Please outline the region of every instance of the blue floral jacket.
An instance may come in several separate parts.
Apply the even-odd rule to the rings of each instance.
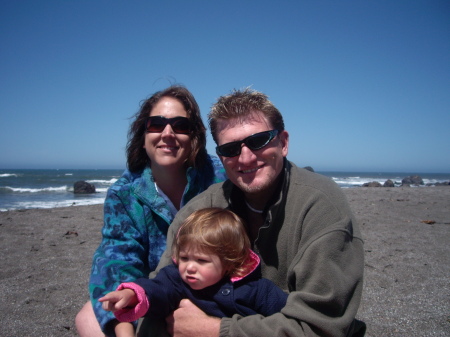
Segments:
[[[147,277],[149,273],[155,269],[166,246],[166,237],[168,228],[174,218],[164,199],[157,193],[150,167],[139,173],[133,173],[127,170],[123,174],[109,189],[107,195],[104,206],[104,225],[102,231],[102,240],[99,247],[94,253],[89,286],[90,298],[97,318],[104,333],[109,336],[115,336],[111,323],[115,318],[113,314],[102,309],[101,304],[98,299],[108,293],[115,290],[120,283],[132,281],[138,278]],[[188,184],[183,196],[183,204],[187,203],[190,199],[205,190],[212,184],[225,180],[226,176],[222,165],[217,157],[210,156],[209,165],[199,170],[190,167],[187,171]]]

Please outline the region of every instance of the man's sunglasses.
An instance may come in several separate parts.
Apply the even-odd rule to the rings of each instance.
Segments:
[[[266,146],[279,132],[278,130],[271,130],[254,134],[242,140],[228,143],[221,145],[216,147],[216,152],[219,156],[228,157],[234,157],[240,155],[243,143],[252,151],[258,150]]]
[[[190,130],[190,122],[188,118],[182,117],[166,118],[162,116],[152,116],[147,118],[145,125],[146,131],[149,133],[161,133],[165,128],[169,124],[170,124],[174,132],[178,134],[189,134]]]

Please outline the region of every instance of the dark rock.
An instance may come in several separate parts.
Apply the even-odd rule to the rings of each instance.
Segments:
[[[385,181],[383,185],[383,187],[395,187],[395,185],[393,181],[389,179]]]
[[[426,185],[428,186],[450,186],[450,181],[446,181],[444,182],[439,182],[432,184],[434,183],[430,183]]]
[[[402,179],[402,186],[405,185],[424,185],[423,179],[419,176],[417,175],[412,176],[406,177]]]
[[[307,166],[303,168],[307,170],[309,171],[314,172],[315,172],[313,168],[311,166]]]
[[[74,193],[77,194],[91,194],[96,192],[95,187],[95,186],[84,181],[78,181],[74,183]]]
[[[366,187],[382,187],[381,183],[374,181],[372,182],[365,183],[361,186]]]

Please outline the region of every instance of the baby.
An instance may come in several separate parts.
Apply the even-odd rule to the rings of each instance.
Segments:
[[[243,316],[258,314],[269,316],[279,311],[285,306],[288,295],[270,281],[261,277],[259,257],[251,249],[242,219],[228,209],[214,208],[206,208],[194,212],[185,221],[180,228],[172,246],[172,255],[174,264],[161,269],[154,279],[141,278],[133,282],[121,284],[117,290],[99,299],[104,309],[113,312],[120,322],[131,322],[145,316],[164,318],[177,309],[180,301],[185,298],[189,299],[208,315],[218,317],[230,317],[235,314]]]

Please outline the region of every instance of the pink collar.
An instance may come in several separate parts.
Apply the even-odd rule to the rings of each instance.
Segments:
[[[231,276],[230,279],[233,283],[243,279],[244,278],[250,274],[257,268],[260,263],[260,259],[258,255],[250,249],[250,253],[245,263],[244,270],[244,275],[242,276]]]

